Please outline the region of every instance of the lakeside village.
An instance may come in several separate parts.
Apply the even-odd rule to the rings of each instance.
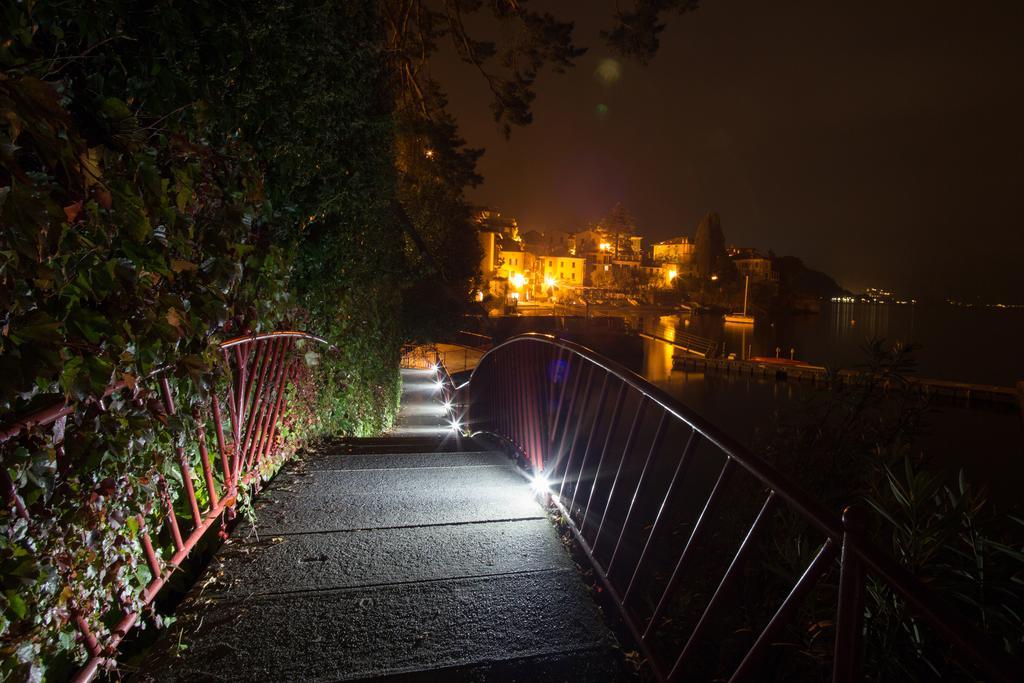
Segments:
[[[516,219],[488,209],[476,214],[482,257],[483,286],[476,296],[491,316],[526,313],[542,315],[559,307],[591,305],[615,307],[655,306],[681,312],[718,313],[746,310],[763,314],[820,312],[822,301],[841,301],[853,296],[826,274],[807,268],[798,257],[764,253],[753,247],[727,246],[719,215],[710,211],[696,228],[693,236],[683,235],[647,245],[625,208],[616,204],[608,218],[578,231],[521,229]],[[872,290],[856,297],[880,302],[904,303],[890,293]]]

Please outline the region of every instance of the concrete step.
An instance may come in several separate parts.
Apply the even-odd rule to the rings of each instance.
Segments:
[[[200,612],[186,609],[170,633],[172,643],[178,635],[186,656],[176,659],[164,652],[153,656],[144,666],[146,681],[260,680],[265,681],[341,681],[377,679],[398,674],[434,673],[442,681],[445,670],[494,665],[517,660],[555,660],[573,655],[588,660],[594,651],[611,653],[615,644],[573,568],[494,577],[447,580],[215,602]],[[287,649],[267,645],[287,642]]]
[[[218,552],[211,573],[216,579],[206,586],[204,596],[228,599],[240,599],[277,593],[328,590],[385,584],[488,576],[571,568],[572,562],[545,519],[529,519],[510,522],[488,522],[451,526],[434,526],[278,536],[237,535]]]
[[[447,430],[444,434],[428,433],[424,434],[394,435],[388,438],[335,441],[329,442],[320,447],[317,451],[329,453],[347,453],[382,452],[398,453],[409,452],[441,452],[489,450],[485,446],[468,437],[463,437]]]
[[[377,683],[459,683],[535,683],[540,680],[549,683],[610,683],[641,680],[627,663],[619,650],[601,646],[586,650],[573,650],[568,652],[515,658],[491,662],[477,662],[473,664],[398,674],[378,676],[373,679]]]
[[[300,472],[283,472],[256,500],[257,533],[274,535],[389,527],[493,521],[541,517],[545,514],[531,492],[528,484],[508,463],[492,466],[361,470],[343,471],[327,470]]]
[[[323,454],[305,461],[304,466],[306,470],[350,470],[388,468],[446,467],[459,466],[504,465],[511,462],[507,455],[494,451],[453,451],[444,453],[412,452],[403,454],[387,453],[333,454]]]

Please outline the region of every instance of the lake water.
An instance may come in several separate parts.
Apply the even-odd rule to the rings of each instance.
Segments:
[[[659,341],[643,340],[642,358],[627,364],[682,403],[755,450],[774,430],[777,416],[790,420],[799,416],[804,401],[814,392],[821,391],[806,383],[779,381],[769,378],[740,377],[714,372],[681,371],[672,369],[673,346]],[[955,471],[963,468],[971,481],[988,485],[996,499],[1011,502],[1018,500],[1024,483],[1024,429],[1019,411],[1014,407],[977,409],[950,405],[937,405],[930,408],[919,447],[937,466]]]
[[[658,331],[668,339],[681,330],[718,341],[736,355],[774,356],[776,347],[786,358],[792,347],[795,357],[812,363],[849,368],[864,364],[868,358],[861,347],[873,337],[918,344],[916,376],[983,384],[1012,386],[1024,377],[1024,309],[965,308],[943,305],[894,306],[838,303],[825,306],[820,314],[761,319],[753,326],[726,325],[718,315],[683,317],[650,315],[625,315],[632,326]],[[801,401],[816,389],[807,384],[716,373],[674,371],[672,357],[677,351],[669,344],[620,334],[593,332],[567,335],[600,353],[621,362],[733,436],[755,449],[774,428],[776,414],[793,416],[801,411]],[[987,410],[937,404],[929,413],[927,431],[919,445],[937,465],[954,470],[964,468],[973,481],[989,483],[998,499],[1016,500],[1024,483],[1024,431],[1019,410],[1013,406]],[[528,331],[554,332],[558,327],[550,316],[503,319],[510,324],[506,335]],[[617,311],[602,311],[602,315],[623,315]]]
[[[836,367],[853,367],[867,361],[862,347],[871,339],[882,338],[889,342],[918,343],[921,348],[915,355],[917,376],[981,384],[1012,386],[1024,379],[1024,309],[1005,309],[943,305],[880,305],[853,303],[825,303],[821,314],[759,318],[754,326],[723,323],[719,315],[702,315],[681,318],[647,316],[643,321],[644,328],[659,326],[678,329],[724,343],[726,353],[735,353],[737,357],[779,355],[789,357],[791,348],[796,358],[815,364]]]

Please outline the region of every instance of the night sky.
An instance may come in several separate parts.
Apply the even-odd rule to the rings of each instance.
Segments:
[[[801,256],[812,267],[827,271],[847,288],[886,287],[911,297],[970,297],[1024,303],[1024,2],[1014,0],[965,2],[912,0],[861,2],[706,0],[697,12],[670,19],[658,57],[647,67],[631,62],[613,62],[596,34],[610,23],[614,3],[603,0],[563,0],[546,4],[560,19],[576,18],[575,41],[591,49],[567,75],[543,74],[538,84],[534,123],[505,141],[489,114],[489,91],[474,70],[447,54],[434,66],[469,145],[487,148],[479,167],[486,182],[470,194],[471,200],[517,217],[524,229],[575,229],[606,214],[615,201],[621,201],[636,215],[641,233],[655,240],[692,232],[705,211],[719,211],[728,243]]]

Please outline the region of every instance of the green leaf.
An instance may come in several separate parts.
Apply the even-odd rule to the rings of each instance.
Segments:
[[[27,606],[23,598],[16,592],[12,590],[7,590],[5,593],[9,609],[20,619],[24,619],[27,613]]]
[[[85,397],[78,379],[84,365],[83,357],[75,356],[65,362],[60,375],[60,384],[61,388],[66,395],[70,395],[80,399]]]
[[[13,342],[19,345],[29,343],[53,345],[63,343],[62,324],[46,313],[41,311],[35,311],[19,324],[15,323],[11,325],[9,336]]]

